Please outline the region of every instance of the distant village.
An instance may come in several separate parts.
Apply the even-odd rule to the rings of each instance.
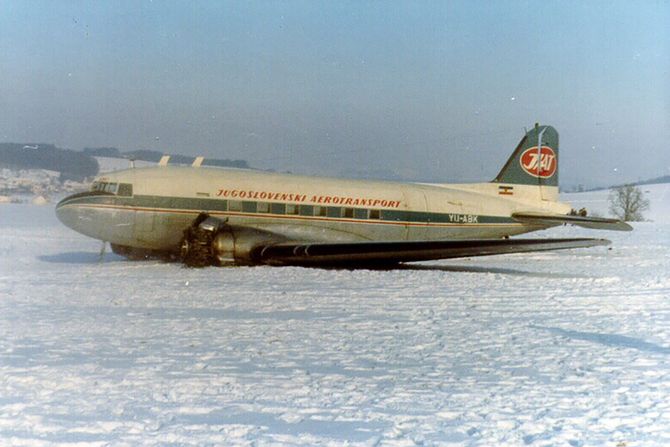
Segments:
[[[61,172],[43,169],[20,169],[0,168],[0,203],[31,203],[40,205],[50,203],[68,194],[84,191],[88,188],[88,182],[69,180],[61,181]]]

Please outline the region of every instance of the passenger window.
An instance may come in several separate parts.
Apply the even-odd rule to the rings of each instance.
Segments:
[[[354,218],[359,219],[365,219],[368,217],[368,213],[367,210],[363,209],[355,209],[354,212]]]
[[[381,219],[380,210],[369,210],[369,219]]]
[[[243,212],[250,213],[255,213],[257,210],[256,202],[253,202],[245,201],[243,202],[242,203],[242,208]]]
[[[229,211],[242,211],[242,202],[240,201],[231,201],[233,200],[229,201],[228,208]]]
[[[309,205],[300,205],[300,215],[307,216],[312,216],[313,214],[313,206]]]
[[[298,205],[291,204],[287,204],[286,207],[286,214],[289,215],[298,215],[299,213],[299,209]]]
[[[270,204],[266,202],[258,202],[257,205],[257,212],[260,213],[269,213],[270,208]]]
[[[327,208],[325,207],[319,206],[315,206],[314,209],[314,215],[317,216],[326,217],[327,215]]]
[[[330,217],[334,217],[338,218],[342,216],[340,215],[341,211],[341,208],[337,207],[328,207],[327,210],[327,216]]]
[[[274,214],[284,214],[286,208],[285,204],[281,203],[272,203],[271,206],[271,213]]]
[[[353,218],[353,212],[354,212],[353,208],[344,208],[343,211],[342,217],[347,218]]]

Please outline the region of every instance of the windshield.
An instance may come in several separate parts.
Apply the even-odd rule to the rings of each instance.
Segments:
[[[91,191],[98,192],[104,192],[121,196],[132,196],[132,184],[124,183],[106,182],[94,181],[91,187]]]

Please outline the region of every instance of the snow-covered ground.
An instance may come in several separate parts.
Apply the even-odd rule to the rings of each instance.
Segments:
[[[609,237],[614,243],[609,247],[431,263],[389,271],[357,271],[267,267],[188,269],[159,262],[130,262],[110,254],[98,263],[99,242],[80,236],[58,223],[50,206],[5,205],[0,208],[0,445],[355,445],[372,446],[451,445],[670,446],[670,218],[637,224],[631,233],[590,232],[567,226],[537,235]]]

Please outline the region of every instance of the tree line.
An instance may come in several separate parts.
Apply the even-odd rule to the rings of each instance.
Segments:
[[[158,162],[165,153],[153,150],[137,150],[121,152],[118,148],[112,147],[101,147],[99,148],[85,148],[82,153],[93,156],[118,158],[122,158],[147,161],[152,162]],[[246,168],[250,167],[246,160],[216,159],[205,158],[203,165],[212,166]],[[191,164],[195,159],[195,157],[178,154],[170,154],[170,163],[183,164]]]
[[[98,173],[99,167],[96,159],[89,155],[76,151],[58,148],[52,144],[0,143],[0,165],[10,168],[21,169],[42,169],[60,172],[61,181],[68,180],[81,181],[87,178],[94,176]]]
[[[123,152],[113,147],[87,148],[81,151],[59,148],[52,144],[38,143],[0,143],[0,166],[17,169],[42,169],[60,172],[61,181],[69,180],[80,181],[97,175],[99,171],[99,166],[95,156],[140,160],[152,162],[158,162],[164,154],[158,151],[146,150],[138,150]],[[206,159],[202,165],[243,168],[250,168],[246,160],[214,159]],[[195,157],[176,154],[171,156],[170,162],[178,164],[190,164],[194,161]]]

